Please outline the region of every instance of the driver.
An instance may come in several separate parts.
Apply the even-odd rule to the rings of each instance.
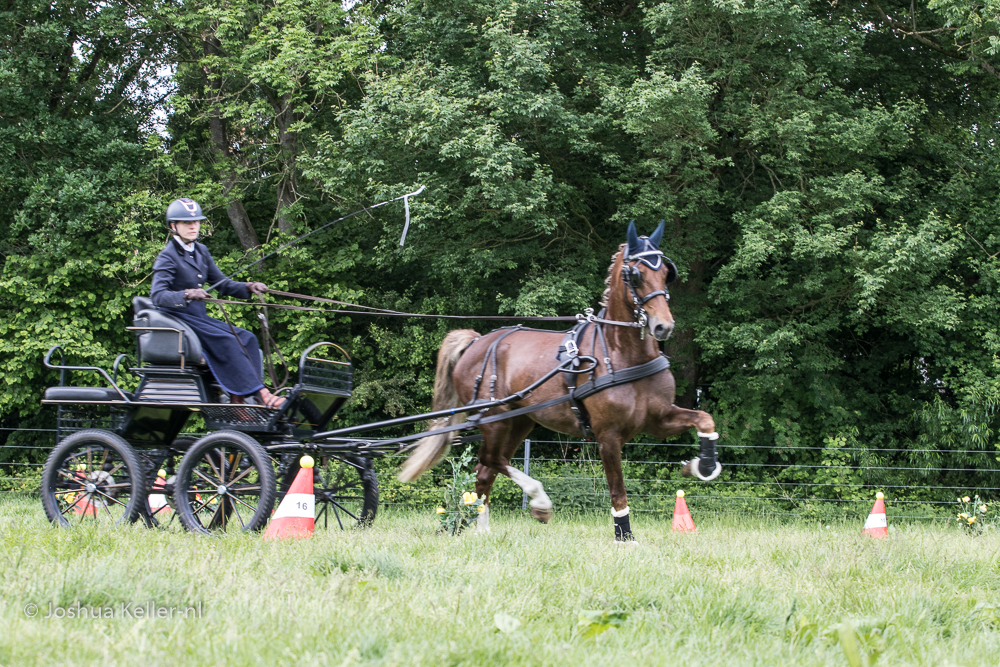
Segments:
[[[205,245],[197,242],[204,216],[198,203],[188,197],[172,201],[167,210],[166,219],[173,236],[154,262],[151,292],[151,298],[155,306],[181,320],[197,333],[209,368],[222,388],[230,394],[232,404],[244,403],[247,396],[258,395],[265,406],[279,407],[286,398],[273,395],[264,385],[260,373],[260,364],[251,362],[260,358],[260,350],[257,339],[252,333],[208,316],[204,300],[212,297],[203,287],[211,284],[221,294],[246,299],[252,294],[262,294],[269,291],[265,284],[258,282],[236,282],[225,277],[217,267]]]

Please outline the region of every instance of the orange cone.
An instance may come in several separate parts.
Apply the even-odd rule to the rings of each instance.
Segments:
[[[154,516],[160,517],[168,515],[172,512],[172,508],[168,504],[166,497],[162,492],[166,484],[166,471],[161,468],[158,472],[158,476],[151,489],[161,492],[150,494],[148,498],[150,510]]]
[[[676,494],[677,495],[673,519],[673,532],[696,532],[696,528],[684,498],[685,492],[679,489]]]
[[[74,499],[73,511],[75,515],[90,516],[96,516],[98,507],[96,503],[92,502],[94,494],[87,494],[86,491],[80,491],[84,498],[80,503],[79,496]],[[88,482],[88,478],[85,472],[86,468],[83,464],[77,466],[78,471],[75,475],[80,484],[84,485]]]
[[[300,470],[273,516],[262,539],[269,540],[308,537],[313,535],[315,523],[315,501],[313,489],[313,470],[314,462],[311,456],[305,455],[300,461]]]
[[[875,538],[887,538],[887,521],[884,503],[884,495],[881,491],[876,494],[876,501],[864,525],[863,533]]]

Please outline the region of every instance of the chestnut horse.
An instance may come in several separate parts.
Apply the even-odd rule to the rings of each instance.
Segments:
[[[658,248],[663,232],[663,222],[650,237],[639,237],[630,223],[626,242],[612,258],[601,305],[606,308],[583,333],[577,344],[580,351],[594,351],[596,377],[651,362],[660,356],[658,342],[667,339],[675,326],[665,286],[676,277],[676,269]],[[675,381],[665,362],[661,370],[633,381],[605,388],[581,400],[593,438],[597,441],[610,493],[616,541],[632,540],[627,496],[622,469],[622,445],[641,432],[663,439],[695,427],[700,438],[700,456],[684,464],[684,474],[708,481],[721,473],[714,446],[718,436],[712,416],[703,411],[683,409],[674,405]],[[434,411],[466,405],[475,400],[486,398],[487,388],[481,388],[482,375],[490,375],[489,397],[505,397],[524,389],[554,367],[565,333],[508,327],[483,335],[468,329],[450,331],[439,350],[433,400]],[[508,464],[511,457],[536,424],[564,434],[580,436],[586,425],[565,401],[533,412],[481,425],[483,442],[478,455],[476,493],[486,498],[486,510],[479,517],[479,529],[489,529],[489,494],[498,472],[507,475],[528,494],[532,516],[545,523],[552,517],[552,504],[541,483]],[[431,468],[446,454],[453,438],[452,432],[424,437],[404,464],[399,478],[409,482]],[[485,414],[493,415],[559,398],[569,392],[566,376],[560,372],[519,401],[494,408]],[[433,421],[429,429],[462,422],[462,415]]]

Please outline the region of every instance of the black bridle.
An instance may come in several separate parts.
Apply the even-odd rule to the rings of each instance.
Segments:
[[[640,338],[644,339],[648,321],[648,315],[644,307],[647,303],[658,296],[662,296],[669,304],[670,296],[666,289],[656,290],[641,297],[636,289],[641,280],[641,273],[638,267],[638,263],[644,264],[654,271],[658,271],[665,266],[667,270],[665,285],[674,281],[677,276],[677,268],[670,259],[665,257],[663,251],[655,248],[645,237],[641,237],[646,243],[646,249],[635,254],[627,255],[623,258],[622,277],[624,294],[626,299],[631,299],[634,307],[633,313],[640,331]],[[637,262],[636,266],[630,263]]]

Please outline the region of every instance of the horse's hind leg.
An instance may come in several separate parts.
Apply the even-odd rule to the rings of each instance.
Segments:
[[[685,463],[682,469],[682,475],[690,477],[695,477],[703,481],[710,481],[716,479],[722,471],[722,467],[718,460],[716,446],[719,435],[715,430],[715,424],[711,415],[704,411],[683,409],[673,405],[667,413],[655,435],[663,437],[679,434],[691,428],[697,429],[700,447],[699,456]]]
[[[487,467],[508,475],[529,497],[529,507],[534,518],[543,523],[548,523],[553,513],[553,506],[541,483],[510,465],[509,460],[523,440],[534,427],[534,422],[527,418],[522,417],[483,426],[484,445],[480,452],[480,463]]]

